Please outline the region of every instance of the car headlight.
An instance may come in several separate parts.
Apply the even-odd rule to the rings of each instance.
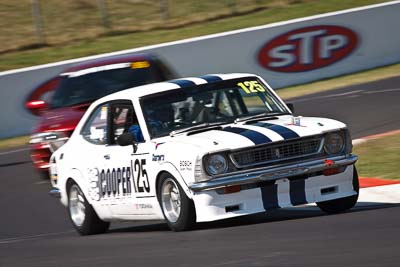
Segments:
[[[326,134],[325,139],[324,148],[327,154],[337,154],[343,151],[343,150],[345,146],[345,141],[343,136],[342,133],[338,132],[332,132],[334,133],[330,133]]]
[[[204,165],[206,172],[210,175],[216,175],[226,173],[228,170],[228,162],[226,158],[223,155],[219,154],[215,154],[207,157],[204,163],[206,165]]]

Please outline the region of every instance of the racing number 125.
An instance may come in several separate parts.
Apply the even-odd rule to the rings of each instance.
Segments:
[[[150,191],[150,185],[146,169],[145,170],[146,160],[144,159],[136,159],[134,163],[134,171],[135,175],[134,180],[134,188],[136,193],[141,193],[145,192],[149,193]]]
[[[261,92],[265,92],[265,90],[261,84],[257,81],[243,81],[245,82],[240,82],[236,84],[243,89],[244,92],[248,94]]]

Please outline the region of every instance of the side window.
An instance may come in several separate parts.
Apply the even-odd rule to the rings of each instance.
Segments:
[[[226,92],[223,92],[219,94],[217,106],[217,111],[224,116],[229,117],[234,116],[234,113],[231,104],[227,95],[226,96]]]
[[[112,118],[111,123],[111,144],[115,144],[118,137],[124,133],[129,132],[129,129],[134,125],[138,125],[138,121],[132,104],[123,102],[125,103],[117,103],[112,105],[111,114]]]
[[[107,143],[107,128],[109,112],[108,113],[109,108],[108,104],[104,104],[95,109],[86,123],[81,133],[84,139],[91,143],[99,145],[103,145]]]

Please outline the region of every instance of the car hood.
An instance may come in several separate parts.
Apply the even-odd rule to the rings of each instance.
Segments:
[[[37,126],[34,132],[59,131],[72,132],[75,128],[89,106],[89,104],[84,104],[77,106],[60,108],[49,110],[43,113]]]
[[[231,149],[237,149],[274,142],[322,134],[331,131],[346,128],[345,124],[331,119],[307,117],[297,117],[301,123],[296,125],[292,122],[294,117],[290,116],[282,116],[272,120],[259,121],[249,124],[239,123],[224,125],[222,129],[210,130],[198,133],[187,135],[187,133],[168,138],[165,143],[184,145],[189,145],[194,146],[206,153],[216,151]]]

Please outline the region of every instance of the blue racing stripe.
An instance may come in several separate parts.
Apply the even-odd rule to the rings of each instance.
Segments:
[[[193,81],[182,79],[178,79],[180,80],[172,80],[167,82],[172,83],[173,83],[181,87],[182,88],[196,86],[196,82],[195,84]]]
[[[229,127],[231,126],[221,129],[224,131],[225,131],[238,134],[243,136],[249,139],[257,145],[271,142],[271,139],[270,139],[266,136],[256,131],[242,128],[234,127]]]
[[[203,79],[210,83],[211,82],[221,81],[223,80],[219,77],[214,75],[205,75],[203,76],[197,77]]]
[[[260,122],[256,122],[258,123],[252,124],[253,125],[269,129],[277,133],[283,137],[284,139],[288,139],[297,138],[300,136],[297,133],[286,127],[279,125],[272,124],[268,123]]]
[[[278,190],[277,192],[278,185],[274,184],[272,185],[262,186],[261,189],[263,206],[265,210],[274,209],[279,208],[278,199]]]
[[[290,181],[290,199],[293,206],[299,205],[307,203],[305,189],[305,180],[303,179],[299,180],[294,180]]]

